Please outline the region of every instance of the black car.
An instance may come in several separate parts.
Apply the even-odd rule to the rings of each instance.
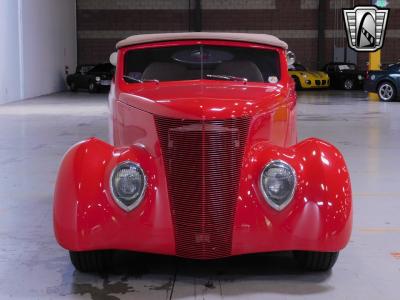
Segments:
[[[330,78],[330,84],[332,88],[349,90],[356,89],[360,89],[363,87],[363,83],[365,76],[365,72],[357,70],[356,65],[351,63],[344,63],[336,62],[334,63],[330,63],[325,65],[322,70],[328,74]]]
[[[103,64],[93,65],[78,65],[75,73],[67,76],[67,83],[71,91],[76,91],[80,88],[87,89],[91,92],[96,92],[103,88],[109,88],[114,71],[114,66],[108,62]]]
[[[392,101],[396,100],[398,96],[398,92],[400,88],[400,63],[396,63],[387,67],[386,69],[379,71],[368,71],[366,79],[364,83],[364,90],[377,93],[381,101]]]

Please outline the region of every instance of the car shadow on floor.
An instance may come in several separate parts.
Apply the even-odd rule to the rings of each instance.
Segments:
[[[72,282],[74,294],[90,293],[93,299],[108,299],[106,295],[133,293],[140,290],[143,297],[143,289],[147,290],[149,296],[153,292],[164,292],[176,299],[195,296],[199,292],[204,296],[211,295],[225,297],[243,296],[258,293],[262,294],[299,295],[305,295],[326,293],[334,288],[325,282],[331,276],[331,272],[307,272],[298,267],[290,252],[278,252],[274,253],[246,255],[222,259],[202,261],[178,258],[169,256],[144,254],[121,251],[117,251],[113,258],[112,267],[107,274],[90,274],[93,281],[93,276],[103,280],[101,289],[82,282],[82,278],[76,270],[73,278],[78,278],[77,282]]]
[[[76,271],[64,273],[62,287],[55,290],[56,294],[71,295],[90,295],[91,299],[120,299],[113,295],[135,294],[140,293],[140,299],[154,299],[164,295],[169,299],[177,299],[195,297],[201,295],[200,298],[215,297],[243,297],[255,294],[265,295],[298,296],[316,295],[325,294],[335,288],[327,282],[332,272],[307,272],[298,267],[290,252],[281,252],[261,254],[246,255],[222,259],[205,261],[185,259],[168,256],[136,253],[124,251],[116,251],[109,272],[105,274],[86,274]]]

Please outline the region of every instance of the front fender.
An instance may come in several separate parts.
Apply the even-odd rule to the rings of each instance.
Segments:
[[[350,238],[352,223],[352,202],[350,178],[344,159],[339,150],[330,144],[319,139],[311,138],[289,148],[283,148],[272,145],[266,142],[261,142],[252,147],[245,158],[241,181],[240,192],[236,215],[233,253],[246,253],[270,251],[295,250],[326,251],[338,251],[346,246]],[[261,192],[260,181],[260,176],[265,165],[273,160],[283,160],[290,164],[295,170],[297,177],[297,186],[293,199],[288,206],[279,212],[267,204]]]
[[[60,245],[69,250],[80,251],[99,249],[134,249],[138,251],[171,254],[175,253],[174,237],[168,199],[162,198],[167,195],[165,177],[161,168],[156,168],[159,158],[153,157],[142,146],[136,146],[121,148],[115,147],[95,138],[91,138],[75,145],[66,153],[60,166],[56,183],[54,198],[54,228],[56,238]],[[121,209],[112,198],[109,186],[109,179],[112,171],[116,165],[127,160],[139,163],[147,175],[147,187],[144,198],[140,205],[131,212],[127,212]]]

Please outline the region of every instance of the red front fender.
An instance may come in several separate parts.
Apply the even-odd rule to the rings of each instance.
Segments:
[[[233,245],[233,254],[240,253],[259,252],[258,249],[268,249],[268,251],[289,250],[338,251],[346,246],[350,237],[352,224],[352,202],[350,178],[345,162],[340,152],[332,145],[319,139],[311,138],[289,148],[283,148],[271,145],[265,142],[261,142],[252,147],[245,159],[241,182],[239,199],[237,209]],[[293,199],[289,205],[279,213],[266,203],[260,190],[260,174],[267,163],[274,160],[282,160],[290,164],[295,170],[297,177],[297,186]]]
[[[175,253],[174,237],[168,199],[163,197],[167,194],[164,172],[156,168],[157,162],[146,150],[139,146],[135,146],[127,148],[116,148],[95,138],[93,138],[74,145],[66,154],[60,167],[56,184],[54,199],[54,228],[56,237],[61,246],[70,250],[113,249],[133,249],[137,251],[171,254]],[[121,162],[128,160],[139,163],[146,172],[147,184],[145,199],[134,211],[128,213],[118,207],[112,198],[109,187],[109,177],[114,167]]]

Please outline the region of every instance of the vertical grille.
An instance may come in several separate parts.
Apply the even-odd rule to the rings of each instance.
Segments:
[[[249,123],[249,118],[242,118],[222,120],[202,121],[173,119],[161,117],[155,117],[159,137],[166,171],[169,196],[175,230],[176,248],[177,255],[181,257],[201,259],[208,259],[224,257],[231,255],[232,233],[243,153],[246,141]]]

